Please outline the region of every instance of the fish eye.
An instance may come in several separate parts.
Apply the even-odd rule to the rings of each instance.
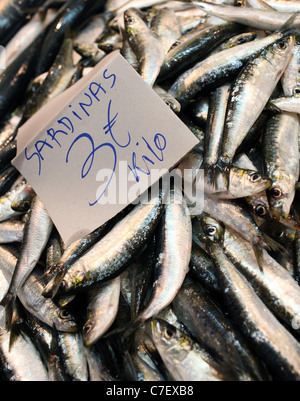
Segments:
[[[293,91],[294,96],[295,95],[299,95],[300,93],[300,86],[296,86]]]
[[[257,173],[252,173],[250,174],[249,175],[249,180],[252,182],[256,182],[260,180],[261,178],[261,176]]]
[[[210,236],[216,234],[217,230],[216,227],[210,226],[208,227],[207,227],[206,231],[208,236],[209,234]]]
[[[31,206],[31,202],[29,201],[25,201],[23,204],[23,209],[24,211],[28,211],[29,210]]]
[[[130,17],[127,17],[126,20],[127,23],[132,24],[134,22],[134,18]]]
[[[83,327],[83,331],[86,333],[87,333],[92,329],[92,325],[91,324],[87,324]]]
[[[255,213],[259,216],[265,216],[267,212],[266,208],[262,205],[257,205],[254,210],[255,210]]]
[[[282,195],[282,191],[278,188],[276,187],[271,190],[271,195],[275,198],[277,199],[281,197]]]
[[[66,319],[70,317],[70,314],[67,310],[63,309],[62,309],[59,314],[62,319]]]
[[[282,40],[277,43],[277,47],[282,50],[286,49],[287,45],[287,42]]]
[[[167,327],[164,331],[164,335],[166,339],[170,339],[174,337],[175,335],[175,330],[172,329],[168,327],[168,329]]]

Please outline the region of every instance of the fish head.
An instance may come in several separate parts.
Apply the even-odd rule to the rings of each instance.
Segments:
[[[263,224],[260,228],[260,229],[277,242],[282,245],[286,245],[291,244],[294,242],[296,235],[296,229],[291,228],[284,225],[279,222],[272,220],[274,221],[269,221]]]
[[[128,8],[124,13],[124,19],[125,29],[127,33],[134,36],[139,30],[141,23],[142,19],[141,18],[138,10],[134,8]]]
[[[87,347],[91,346],[93,344],[97,341],[98,337],[98,336],[94,329],[93,331],[94,326],[90,320],[88,320],[83,327],[82,331],[84,344]]]
[[[291,58],[293,49],[295,42],[295,38],[292,34],[291,36],[286,36],[281,38],[271,45],[265,49],[264,57],[275,67],[277,67],[279,76],[282,76],[283,71],[286,67],[287,61]]]
[[[267,219],[271,220],[272,218],[267,194],[265,190],[253,195],[245,198],[247,203],[252,209],[254,216],[254,218],[263,219]]]
[[[154,319],[151,321],[152,337],[155,345],[161,356],[172,358],[172,359],[177,361],[181,361],[185,359],[187,355],[193,347],[193,346],[189,338],[181,331],[175,327],[163,320],[159,319]]]
[[[256,171],[240,169],[236,167],[232,167],[230,170],[229,188],[229,192],[237,197],[244,197],[254,195],[263,191],[271,186],[272,182],[270,179],[261,175]]]
[[[291,190],[286,184],[284,180],[275,181],[267,193],[270,206],[270,209],[272,216],[275,220],[286,219],[289,217],[291,206],[293,202],[295,195],[295,189]]]
[[[200,222],[201,220],[201,224],[204,235],[204,239],[206,242],[213,243],[219,243],[223,241],[224,235],[224,227],[221,223],[214,219],[209,216],[202,216]]]
[[[58,331],[67,332],[74,332],[78,331],[78,326],[74,318],[68,309],[62,308],[60,308],[58,313],[55,319],[54,320],[55,327]]]

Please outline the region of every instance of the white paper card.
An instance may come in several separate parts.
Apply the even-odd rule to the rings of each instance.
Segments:
[[[197,139],[179,118],[170,109],[120,54],[117,50],[104,58],[91,72],[62,94],[47,104],[19,129],[17,140],[18,153],[12,163],[28,181],[41,199],[63,239],[67,245],[97,228],[113,217],[129,204],[176,164],[198,143]]]

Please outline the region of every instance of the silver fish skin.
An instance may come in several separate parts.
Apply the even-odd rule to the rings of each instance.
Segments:
[[[218,53],[221,51],[234,47],[241,44],[250,42],[256,39],[257,37],[257,33],[255,32],[245,32],[247,33],[242,33],[231,38],[222,43],[209,54],[212,55]]]
[[[30,21],[21,29],[18,32],[10,41],[5,47],[6,53],[6,68],[18,57],[20,53],[32,43],[40,34],[46,30],[48,26],[52,23],[58,14],[56,10],[50,9],[43,20],[37,12]]]
[[[106,283],[98,289],[96,289],[89,291],[89,302],[87,308],[87,318],[82,330],[84,344],[88,347],[96,343],[101,337],[112,325],[118,313],[121,282],[120,275],[114,279]]]
[[[181,35],[181,28],[175,12],[171,9],[166,7],[159,10],[157,12],[154,16],[151,22],[151,28],[161,43],[163,48],[166,55],[172,46]]]
[[[282,76],[281,81],[283,89],[284,95],[287,96],[300,95],[300,74],[299,70],[300,60],[300,41],[298,37],[296,37],[296,41],[293,49],[293,53],[290,61]]]
[[[8,328],[10,326],[15,300],[20,289],[33,270],[39,260],[42,253],[45,248],[50,236],[53,227],[53,223],[40,199],[37,195],[33,202],[28,221],[26,223],[24,231],[24,237],[20,254],[13,275],[8,292],[2,300],[0,305],[5,306],[7,319],[6,323]]]
[[[300,97],[299,95],[297,96],[287,96],[273,99],[270,101],[270,105],[274,106],[282,111],[293,113],[300,114]]]
[[[135,352],[132,357],[132,362],[136,373],[135,380],[138,381],[152,381],[154,382],[165,381],[164,377],[161,374],[158,370],[148,364],[145,360],[141,358],[137,351]]]
[[[262,270],[262,252],[263,248],[269,249],[277,246],[278,245],[275,241],[268,238],[266,236],[258,227],[252,215],[249,211],[233,200],[225,200],[214,198],[213,196],[205,195],[204,202],[204,209],[203,211],[212,217],[219,220],[226,226],[237,232],[246,240],[251,244],[260,267]]]
[[[38,279],[41,273],[41,269],[37,266],[17,293],[18,297],[23,306],[32,314],[42,322],[46,324],[50,327],[56,327],[57,330],[69,332],[73,332],[77,330],[77,326],[73,317],[68,310],[60,309],[51,299],[47,299],[42,296],[43,285]],[[12,249],[6,246],[0,246],[0,252],[1,270],[10,284],[15,267],[17,263],[17,258],[18,254]]]
[[[274,9],[281,12],[286,12],[295,13],[300,11],[300,5],[298,0],[293,0],[295,1],[290,0],[286,1],[287,0],[263,0],[264,2]]]
[[[238,0],[237,4],[246,7],[251,7],[257,9],[269,10],[270,11],[274,10],[274,8],[273,8],[266,3],[265,1],[261,0]]]
[[[161,215],[163,209],[162,194],[156,194],[149,200],[142,198],[140,203],[125,217],[105,236],[87,252],[83,256],[73,263],[66,273],[62,281],[59,277],[59,287],[57,293],[66,295],[91,286],[99,284],[102,281],[116,275],[118,271],[126,266],[130,262],[131,258],[143,248],[147,240],[155,228]]]
[[[251,285],[228,258],[225,254],[221,244],[224,232],[222,227],[216,220],[206,217],[202,219],[203,225],[203,229],[206,234],[212,257],[217,267],[218,276],[223,289],[224,299],[229,310],[231,316],[242,332],[250,342],[255,351],[264,361],[272,374],[277,378],[284,380],[298,381],[300,377],[300,344],[285,328],[270,311],[255,292]]]
[[[7,291],[9,287],[9,281],[7,281],[3,273],[2,274],[2,270],[0,270],[0,297],[3,297]],[[0,307],[0,328],[4,329],[5,327],[5,309],[2,307]]]
[[[73,64],[73,40],[68,38],[64,40],[64,41],[46,78],[40,87],[32,96],[28,101],[25,108],[23,118],[20,124],[22,124],[28,120],[32,116],[44,105],[67,89],[76,70]]]
[[[87,348],[86,346],[85,348],[85,353],[88,365],[89,381],[104,381],[106,382],[111,381],[115,381],[106,367],[102,357],[101,357],[97,351],[97,350],[92,347]]]
[[[180,320],[198,342],[204,345],[210,354],[221,364],[225,362],[228,370],[236,380],[243,381],[262,381],[267,378],[262,367],[258,362],[248,347],[244,339],[232,324],[222,312],[209,293],[199,284],[187,278],[173,302],[174,311]]]
[[[240,145],[245,137],[262,112],[277,84],[292,55],[292,51],[295,41],[293,37],[283,39],[283,40],[268,47],[262,52],[260,56],[249,62],[241,72],[233,85],[228,105],[226,118],[222,140],[222,145],[218,163],[221,166],[231,164],[237,149]]]
[[[298,145],[299,121],[297,114],[284,112],[271,118],[267,125],[263,138],[264,158],[264,163],[266,175],[272,180],[272,185],[268,192],[268,197],[270,205],[270,209],[273,216],[277,220],[281,218],[285,219],[289,217],[291,206],[295,196],[295,186],[299,177],[299,149]]]
[[[3,244],[15,242],[22,242],[24,233],[24,229],[25,223],[21,221],[5,221],[1,223],[0,224],[0,243]]]
[[[78,34],[74,39],[74,45],[76,45],[88,43],[90,44],[95,42],[98,37],[104,32],[105,26],[105,20],[103,15],[99,14],[92,17],[86,26]]]
[[[231,84],[225,84],[214,91],[210,95],[208,115],[208,120],[206,125],[205,136],[205,142],[204,163],[208,168],[213,166],[217,163],[219,155],[219,151],[221,146],[222,137],[226,115],[227,105],[229,100],[230,90]]]
[[[79,333],[69,333],[57,332],[57,340],[58,346],[60,350],[65,371],[72,381],[88,381],[88,365],[84,346],[81,334]]]
[[[25,189],[27,185],[25,180],[23,177],[20,182],[8,192],[0,198],[0,222],[2,222],[21,215],[21,213],[16,211],[11,208],[11,206],[15,198]]]
[[[182,105],[192,99],[200,97],[201,93],[208,89],[209,87],[218,85],[218,82],[224,83],[237,73],[250,59],[260,54],[263,49],[279,40],[282,36],[282,34],[276,32],[268,36],[248,43],[245,43],[212,55],[200,62],[177,78],[169,90],[169,91]]]
[[[198,344],[185,334],[168,323],[159,319],[154,319],[151,321],[152,333],[152,337],[155,345],[163,361],[165,366],[174,381],[224,381],[225,379],[223,375],[214,367],[209,363],[211,362],[207,356],[207,354]]]
[[[155,268],[153,290],[149,303],[137,318],[138,321],[143,322],[154,316],[171,303],[180,288],[189,269],[189,263],[191,254],[192,240],[192,228],[191,219],[185,199],[181,195],[176,188],[170,192],[168,197],[164,215],[160,227],[160,238],[161,244],[159,249]]]
[[[25,322],[28,333],[30,333],[30,337],[34,339],[34,343],[41,355],[44,363],[46,365],[48,373],[49,381],[69,381],[70,379],[64,370],[58,348],[55,334],[53,330],[47,325],[41,322],[37,319],[30,313],[26,311],[25,316],[26,314]]]
[[[195,1],[193,2],[202,8],[208,13],[228,21],[241,23],[242,24],[259,29],[274,31],[280,29],[292,16],[293,18],[293,13],[288,13],[280,12],[273,10],[269,10],[250,8],[248,8],[216,5]],[[300,26],[300,17],[295,17],[295,21],[291,22],[291,26]]]
[[[165,51],[160,41],[146,24],[140,16],[138,10],[130,7],[124,14],[125,29],[128,41],[139,63],[138,72],[148,85],[153,86],[159,73],[165,57]]]
[[[240,28],[237,24],[221,24],[210,25],[204,28],[198,27],[194,29],[186,34],[181,36],[167,54],[161,69],[158,79],[170,78],[179,74],[194,65],[205,57],[209,51],[224,41],[224,40],[233,36],[240,32]]]
[[[24,333],[23,333],[17,337],[12,347],[10,349],[10,332],[2,329],[0,329],[0,365],[2,372],[5,375],[7,380],[21,382],[29,381],[30,382],[34,381],[45,382],[49,380],[48,373],[36,348],[28,336]]]
[[[288,324],[293,331],[294,321],[300,317],[300,288],[296,281],[291,277],[290,273],[279,264],[269,255],[267,251],[263,250],[263,272],[261,272],[257,264],[255,256],[251,247],[247,242],[230,230],[226,230],[224,238],[224,248],[227,255],[235,264],[252,285],[262,300],[277,316]]]

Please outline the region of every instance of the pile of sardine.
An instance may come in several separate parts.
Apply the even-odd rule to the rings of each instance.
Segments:
[[[0,374],[1,380],[24,381],[300,381],[300,201],[299,187],[300,43],[300,2],[296,0],[226,0],[199,1],[125,0],[0,0],[0,43],[6,50],[6,69],[0,71],[0,243]],[[197,137],[200,143],[174,168],[192,170],[195,175],[194,185],[200,170],[204,171],[204,207],[193,213],[180,187],[163,188],[146,202],[128,206],[119,214],[98,229],[66,247],[41,201],[29,184],[11,164],[16,152],[18,129],[45,104],[75,83],[109,53],[118,49],[123,56]]]

